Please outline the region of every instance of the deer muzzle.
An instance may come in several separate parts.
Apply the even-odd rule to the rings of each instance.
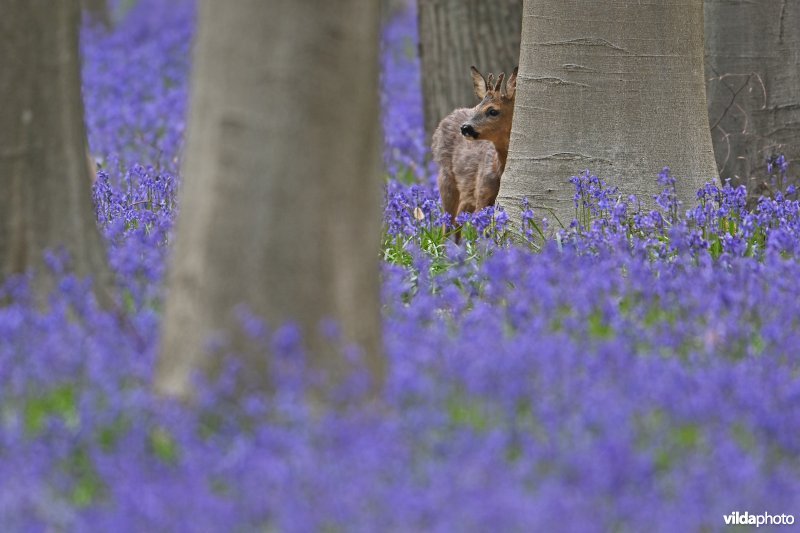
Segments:
[[[460,129],[462,135],[469,138],[476,139],[479,137],[479,133],[476,131],[472,125],[468,123],[464,123]]]

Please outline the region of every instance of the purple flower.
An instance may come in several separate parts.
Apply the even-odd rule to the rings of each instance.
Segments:
[[[91,298],[87,282],[69,273],[69,258],[55,250],[49,259],[58,281],[45,309],[36,305],[26,275],[4,280],[0,287],[0,521],[8,531],[317,531],[487,531],[702,530],[719,528],[720,516],[737,509],[778,513],[800,506],[800,436],[785,429],[799,427],[797,366],[800,205],[788,188],[747,211],[745,189],[707,184],[684,215],[676,207],[673,176],[664,168],[657,179],[664,190],[652,211],[587,171],[574,177],[576,221],[546,241],[527,199],[521,204],[522,227],[511,227],[507,213],[496,207],[459,217],[463,240],[456,245],[425,162],[414,3],[402,4],[384,26],[382,96],[384,119],[395,125],[386,136],[382,285],[384,352],[390,367],[379,407],[357,403],[368,384],[357,348],[344,346],[356,369],[337,396],[341,409],[324,412],[306,402],[308,387],[319,377],[310,373],[302,332],[291,324],[270,324],[240,308],[241,325],[269,360],[270,395],[238,392],[242,366],[223,336],[210,336],[209,349],[227,357],[213,375],[196,377],[196,405],[166,401],[152,395],[163,295],[164,264],[174,222],[194,8],[192,2],[141,0],[124,15],[111,35],[89,30],[84,39],[84,89],[93,155],[103,163],[94,191],[97,218],[109,245],[109,262],[119,277],[114,311],[101,310]],[[327,320],[320,325],[334,343],[341,340],[338,325]],[[527,243],[505,237],[520,232]]]

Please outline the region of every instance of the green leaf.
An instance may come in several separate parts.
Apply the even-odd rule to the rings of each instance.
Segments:
[[[614,333],[612,327],[603,321],[602,315],[599,311],[595,311],[588,317],[588,330],[591,337],[602,339],[607,339],[612,337]]]
[[[156,428],[150,432],[149,439],[150,446],[154,454],[160,459],[166,463],[171,464],[176,464],[179,457],[179,451],[177,443],[172,435],[165,428]]]
[[[74,386],[70,384],[65,384],[48,391],[45,395],[28,399],[25,405],[24,414],[25,426],[28,434],[35,436],[40,433],[47,418],[55,416],[63,419],[69,428],[78,427],[79,421]]]

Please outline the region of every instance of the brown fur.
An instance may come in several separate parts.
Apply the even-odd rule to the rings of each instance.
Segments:
[[[492,73],[488,77],[488,81],[472,66],[472,76],[476,95],[482,100],[476,107],[457,109],[442,120],[432,137],[432,148],[433,158],[439,167],[438,184],[444,210],[454,219],[460,212],[473,212],[494,204],[499,190],[501,177],[506,163],[513,113],[517,68],[510,77],[504,88],[502,84],[504,75],[500,74],[495,85]],[[475,140],[461,134],[461,126],[470,126],[478,136]],[[497,116],[487,115],[491,108],[499,112]]]

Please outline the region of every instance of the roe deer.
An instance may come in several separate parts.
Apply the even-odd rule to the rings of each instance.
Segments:
[[[444,209],[454,222],[456,216],[462,212],[473,212],[495,203],[508,153],[518,69],[516,67],[503,87],[504,74],[500,73],[495,84],[492,73],[488,75],[488,80],[473,66],[471,70],[475,94],[481,100],[477,107],[457,109],[441,121],[432,138],[432,155],[439,168],[438,186]]]

